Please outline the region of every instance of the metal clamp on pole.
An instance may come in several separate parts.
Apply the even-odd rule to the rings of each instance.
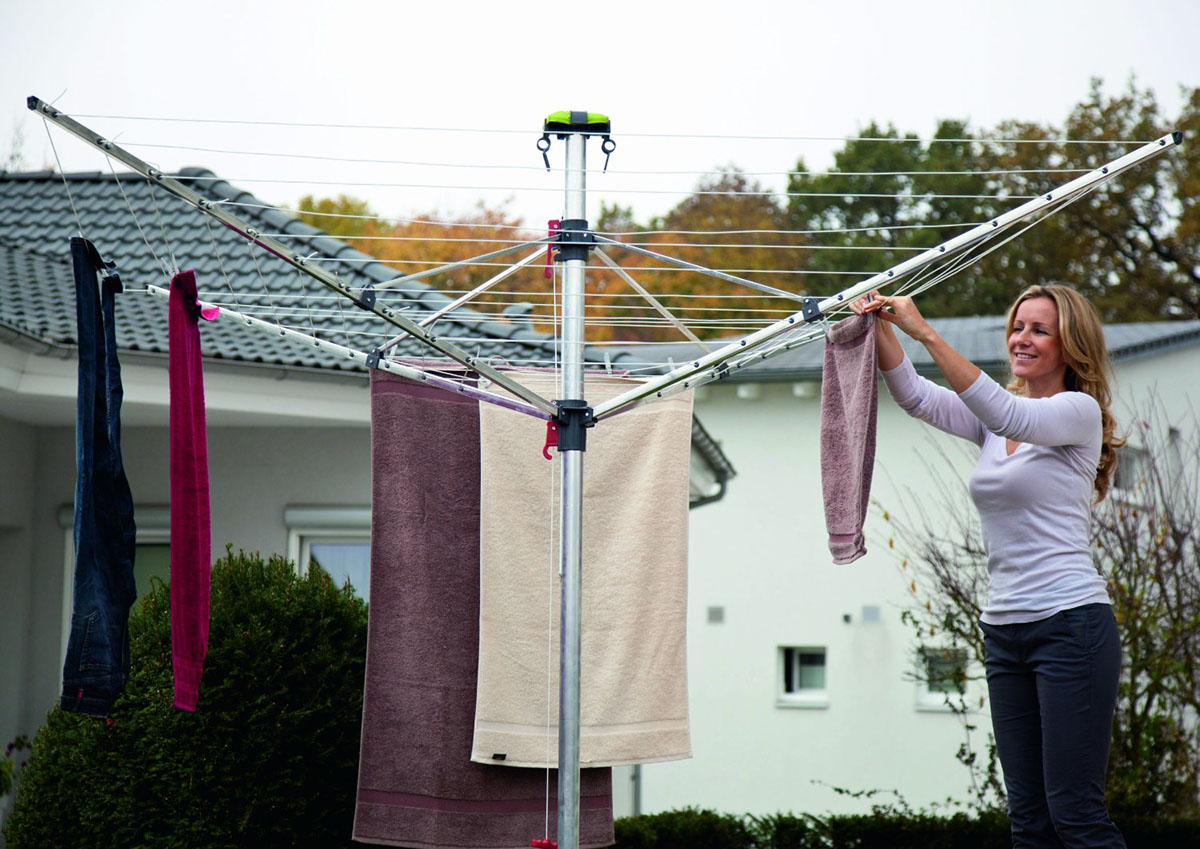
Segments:
[[[588,227],[588,221],[584,219],[562,219],[555,235],[556,253],[555,260],[560,261],[580,260],[587,261],[589,251],[597,245],[594,233]]]
[[[593,409],[584,400],[574,399],[555,400],[558,410],[555,420],[559,425],[558,441],[557,446],[559,452],[570,451],[586,451],[586,430],[595,425]]]

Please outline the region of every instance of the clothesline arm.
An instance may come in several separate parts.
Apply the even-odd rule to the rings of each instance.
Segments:
[[[511,398],[494,394],[470,385],[436,375],[394,360],[380,359],[377,367],[385,371],[450,392],[490,403],[543,420],[549,420],[551,416],[534,406]],[[368,366],[368,355],[354,349],[308,334],[253,317],[232,309],[197,300],[200,308],[215,310],[218,320],[231,320],[264,334],[284,338],[322,350],[363,366]],[[168,302],[170,294],[168,289],[150,284],[146,286],[145,292],[153,297]]]

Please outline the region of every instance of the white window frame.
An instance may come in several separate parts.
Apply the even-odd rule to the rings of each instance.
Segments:
[[[312,543],[335,542],[370,542],[371,516],[371,507],[343,506],[294,505],[284,508],[284,523],[288,531],[287,556],[294,564],[300,574],[304,573],[311,558]]]
[[[920,712],[941,713],[951,713],[955,711],[946,700],[959,698],[969,713],[979,712],[978,686],[972,679],[972,661],[965,647],[931,646],[918,649],[918,660],[921,666],[921,673],[915,683],[915,709]],[[942,651],[952,651],[960,654],[964,664],[965,679],[963,691],[959,694],[930,690],[928,679],[928,653]]]
[[[829,655],[827,646],[808,645],[779,645],[776,649],[776,706],[780,708],[813,709],[827,709],[829,705]],[[820,653],[824,659],[824,672],[825,676],[824,687],[819,689],[813,688],[798,689],[790,692],[785,690],[785,666],[789,650],[796,655]],[[795,674],[799,672],[798,667]]]
[[[1144,498],[1137,490],[1119,486],[1115,475],[1112,484],[1111,494],[1114,500],[1132,507],[1139,507],[1144,506]],[[1117,475],[1120,474],[1121,463],[1132,457],[1142,458],[1149,457],[1149,451],[1145,447],[1130,442],[1117,449],[1118,459]]]

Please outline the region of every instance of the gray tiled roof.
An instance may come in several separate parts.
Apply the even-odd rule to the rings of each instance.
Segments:
[[[973,316],[930,319],[930,323],[949,344],[969,360],[985,370],[1002,373],[1008,366],[1004,334],[1005,316]],[[1119,361],[1179,346],[1200,344],[1200,320],[1112,324],[1104,328],[1111,359]],[[824,345],[818,340],[730,373],[729,380],[758,381],[821,379]],[[938,369],[923,346],[900,334],[903,347],[920,373],[937,374]],[[681,363],[696,354],[697,349],[691,344],[654,347],[652,356],[659,361]],[[647,359],[647,351],[639,351],[638,356]]]
[[[79,231],[71,203],[77,211],[85,234],[107,258],[115,261],[126,286],[167,285],[169,267],[196,268],[201,299],[218,301],[268,320],[317,334],[361,351],[369,351],[377,343],[370,335],[398,331],[285,264],[270,257],[202,213],[135,174],[73,173],[44,172],[0,173],[0,323],[51,346],[74,343],[74,310],[68,239]],[[240,204],[230,209],[260,231],[294,236],[297,252],[353,261],[328,266],[354,287],[395,279],[397,271],[279,210],[271,208],[204,169],[187,168],[176,177],[210,199]],[[313,347],[219,321],[202,328],[203,348],[206,358],[330,369],[360,369],[356,364]],[[553,352],[549,337],[524,326],[497,320],[469,309],[461,309],[438,324],[442,336],[468,340],[458,343],[474,355],[517,360],[526,357],[549,359]],[[124,349],[151,352],[166,352],[165,303],[140,294],[118,298],[118,344]],[[420,280],[380,297],[415,319],[450,302],[451,298]],[[426,358],[432,352],[410,338],[393,353],[404,358]],[[589,349],[588,360],[603,363],[603,355]],[[310,307],[325,315],[314,321]]]
[[[239,235],[211,221],[206,215],[134,174],[73,173],[64,177],[56,172],[0,173],[0,340],[15,334],[27,343],[65,350],[76,344],[74,289],[68,240],[81,229],[107,259],[115,261],[125,286],[139,290],[149,283],[167,287],[171,267],[196,268],[200,298],[229,304],[243,312],[320,335],[363,352],[375,347],[368,334],[398,332],[301,273],[255,249]],[[208,170],[189,168],[176,177],[210,199],[236,203],[235,214],[263,232],[296,236],[297,253],[352,260],[335,266],[341,279],[355,288],[395,279],[397,271],[219,179]],[[219,321],[202,324],[202,349],[206,359],[339,371],[363,371],[356,363],[304,344]],[[460,309],[437,324],[441,336],[453,338],[471,354],[514,362],[553,359],[554,341],[547,335],[467,309]],[[166,303],[142,293],[116,298],[117,338],[122,350],[160,354],[167,353]],[[378,297],[415,320],[450,303],[452,298],[420,280]],[[727,458],[694,418],[693,446],[706,460],[720,486],[736,473]],[[588,349],[583,354],[591,365],[618,365],[634,356]],[[428,359],[430,350],[409,338],[391,353],[401,358]],[[327,313],[314,326],[310,308]],[[692,500],[704,504],[720,495]]]

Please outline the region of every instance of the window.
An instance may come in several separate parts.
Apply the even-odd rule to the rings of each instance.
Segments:
[[[1120,500],[1136,504],[1144,500],[1141,491],[1146,485],[1149,471],[1149,455],[1146,449],[1131,445],[1127,445],[1118,449],[1118,464],[1112,482],[1114,493]]]
[[[776,704],[781,707],[824,708],[828,706],[828,699],[826,679],[826,651],[824,647],[779,647],[779,685]]]
[[[968,661],[966,649],[946,647],[948,648],[924,648],[920,650],[921,673],[918,682],[917,709],[928,710],[949,710],[948,699],[952,699],[956,696],[965,696],[967,689],[967,677]]]
[[[370,519],[370,509],[366,507],[294,507],[285,508],[284,519],[289,533],[288,556],[301,572],[306,570],[310,562],[315,562],[330,574],[336,584],[340,586],[348,581],[359,596],[369,601]]]
[[[164,506],[135,506],[134,521],[137,529],[134,558],[134,574],[137,597],[140,598],[150,590],[152,579],[157,578],[166,584],[169,580],[170,567],[169,552],[169,508]],[[62,615],[61,656],[65,655],[72,617],[75,557],[74,542],[74,505],[63,505],[58,512],[58,521],[65,534],[64,563],[64,589]]]
[[[306,569],[309,562],[315,563],[331,575],[335,584],[342,587],[348,580],[358,596],[369,601],[369,539],[353,536],[327,536],[315,535],[302,537],[300,558],[298,564],[301,569]]]
[[[139,540],[136,544],[135,552],[134,573],[138,599],[151,589],[152,579],[156,578],[165,584],[169,582],[170,570],[170,549],[169,542],[140,542],[143,534],[139,528]]]

